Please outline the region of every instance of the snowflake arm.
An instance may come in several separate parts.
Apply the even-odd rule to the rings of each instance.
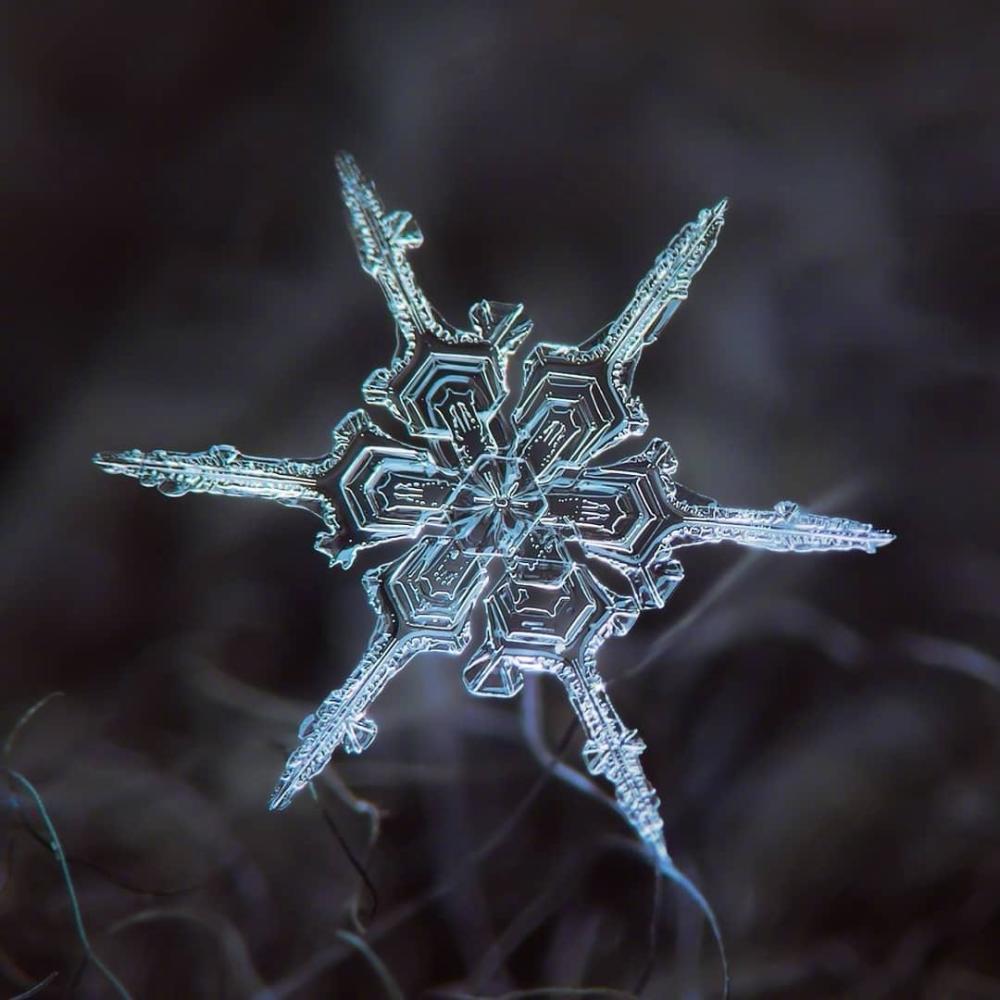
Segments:
[[[596,668],[596,654],[607,635],[596,633],[582,655],[557,663],[552,670],[564,687],[569,701],[586,735],[583,751],[584,762],[590,775],[603,777],[613,786],[618,810],[661,866],[667,864],[669,857],[664,835],[658,795],[641,766],[640,757],[647,747],[636,730],[626,727],[609,697],[605,685]],[[634,613],[623,631],[627,631],[635,617]],[[621,627],[615,621],[611,628]]]
[[[328,530],[317,534],[315,547],[334,564],[348,569],[359,550],[417,534],[423,525],[441,522],[444,503],[459,481],[458,474],[434,464],[429,451],[399,442],[377,427],[362,409],[349,413],[333,430],[331,451],[321,458],[300,460],[253,457],[225,443],[192,453],[161,450],[97,453],[93,461],[107,473],[129,476],[171,498],[196,493],[276,501],[284,505],[305,508],[320,517]]]
[[[744,509],[720,506],[715,500],[698,495],[679,485],[673,503],[684,519],[670,534],[669,543],[673,549],[692,545],[730,541],[750,547],[778,552],[860,551],[870,554],[894,540],[895,536],[866,523],[842,517],[814,514],[801,508],[796,502],[788,500],[779,501],[769,510]]]
[[[773,551],[806,551],[856,550],[871,552],[892,540],[893,536],[864,523],[842,518],[811,514],[790,501],[779,502],[772,510],[753,510],[725,507],[684,487],[674,479],[678,464],[668,443],[655,438],[643,452],[607,466],[556,478],[547,493],[546,523],[568,527],[587,555],[607,562],[626,577],[642,607],[662,607],[684,575],[673,551],[691,545],[728,541]]]
[[[633,599],[614,593],[582,566],[571,566],[561,583],[554,587],[551,581],[533,583],[519,577],[516,564],[486,598],[487,636],[480,650],[470,658],[463,677],[471,694],[507,698],[522,690],[524,670],[550,673],[560,681],[587,737],[582,752],[589,773],[604,776],[614,787],[618,809],[658,860],[668,859],[657,797],[638,760],[645,747],[637,732],[626,727],[611,702],[595,665],[598,650],[608,637],[624,635],[634,623],[640,610]]]
[[[482,571],[482,557],[464,550],[447,537],[425,537],[396,560],[369,571],[364,577],[365,588],[377,621],[363,658],[342,687],[332,692],[299,729],[300,743],[290,756],[272,796],[270,809],[285,808],[296,794],[325,767],[334,751],[342,744],[349,753],[361,753],[376,739],[376,724],[367,717],[368,708],[385,686],[417,654],[428,650],[458,654],[469,641],[469,614],[487,579]]]
[[[178,497],[192,492],[235,497],[274,500],[285,505],[305,507],[325,518],[332,517],[332,509],[318,487],[326,463],[325,459],[301,460],[264,458],[245,455],[231,445],[219,444],[198,452],[182,452],[157,449],[147,452],[135,449],[118,452],[98,452],[93,457],[94,463],[107,473],[136,479],[143,486],[154,487],[165,496]]]
[[[548,343],[537,346],[524,363],[525,386],[513,420],[518,428],[515,450],[530,461],[541,479],[547,478],[566,466],[579,467],[628,436],[644,433],[649,423],[640,399],[631,392],[634,375],[643,348],[655,341],[666,322],[687,295],[693,278],[715,248],[724,220],[726,200],[709,209],[705,209],[673,238],[637,287],[628,305],[609,327],[579,347]]]
[[[365,179],[351,156],[342,153],[337,159],[343,198],[362,267],[380,285],[397,328],[397,350],[389,366],[375,370],[362,386],[366,403],[386,407],[413,435],[451,444],[460,465],[467,466],[482,454],[496,451],[497,445],[491,426],[508,391],[506,374],[507,360],[531,330],[531,322],[521,318],[524,307],[481,300],[469,309],[470,332],[454,329],[435,312],[417,283],[406,254],[422,244],[423,236],[409,212],[386,212],[373,184]]]

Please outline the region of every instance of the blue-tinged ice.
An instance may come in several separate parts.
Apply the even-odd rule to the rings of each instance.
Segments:
[[[336,424],[329,453],[312,459],[256,458],[223,444],[196,453],[133,450],[95,455],[96,464],[174,497],[193,492],[266,499],[309,510],[324,522],[314,546],[334,564],[348,569],[359,550],[406,539],[411,543],[398,557],[364,573],[363,582],[377,620],[366,652],[349,677],[306,720],[270,801],[280,809],[324,768],[338,746],[352,754],[367,750],[377,733],[368,709],[387,683],[420,651],[464,653],[471,639],[470,616],[480,602],[485,608],[485,639],[464,661],[466,689],[479,696],[512,697],[522,689],[524,671],[548,672],[562,684],[585,733],[584,765],[613,785],[618,807],[664,872],[679,878],[667,852],[657,794],[639,764],[645,743],[618,715],[597,672],[597,653],[606,639],[627,632],[643,609],[663,606],[684,575],[676,554],[686,546],[729,541],[774,551],[876,550],[894,537],[858,521],[812,514],[785,500],[768,510],[733,509],[691,491],[676,481],[677,462],[668,443],[656,438],[632,457],[602,465],[600,455],[627,437],[644,434],[649,422],[632,384],[643,349],[653,343],[714,248],[723,225],[726,201],[704,210],[666,246],[617,320],[582,346],[541,343],[524,360],[524,385],[507,418],[508,362],[532,329],[520,306],[482,300],[471,307],[467,331],[449,325],[427,300],[410,267],[409,254],[423,237],[409,212],[389,212],[350,156],[336,159],[350,226],[363,268],[380,286],[397,329],[397,350],[387,366],[372,373],[362,386],[366,406],[383,408],[400,426],[391,436],[360,408]],[[590,559],[615,570],[616,588],[593,574]]]

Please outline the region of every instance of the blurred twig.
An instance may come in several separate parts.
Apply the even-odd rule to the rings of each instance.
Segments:
[[[64,692],[57,690],[48,694],[27,709],[18,719],[10,731],[2,747],[2,759],[7,760],[10,756],[16,739],[22,729],[33,717],[39,711],[50,701],[55,698],[64,696]]]
[[[592,780],[565,762],[550,750],[545,739],[540,678],[526,677],[521,706],[522,729],[527,745],[542,767],[547,769],[552,776],[616,811],[614,800]]]
[[[548,767],[535,781],[501,825],[475,849],[463,858],[445,879],[407,903],[403,904],[369,929],[365,939],[374,942],[407,921],[443,895],[474,869],[476,865],[502,843],[524,816],[552,775]],[[323,971],[336,965],[347,953],[343,946],[334,946],[316,953],[294,972],[258,995],[259,1000],[270,1000],[290,995],[304,986]],[[556,748],[556,760],[567,749],[578,723],[572,719]]]
[[[581,871],[596,860],[602,852],[596,849],[596,842],[592,842],[588,848],[582,848],[562,858],[561,863],[554,866],[544,886],[520,911],[510,923],[497,937],[469,978],[470,989],[475,993],[480,991],[502,965],[504,961],[549,915],[572,889],[579,885]]]
[[[48,846],[59,867],[69,898],[74,925],[87,959],[95,965],[121,997],[131,1000],[130,995],[124,986],[94,951],[89,941],[67,859],[54,825],[40,795],[28,778],[17,770],[4,766],[3,770],[13,782],[27,793],[35,805],[48,836]],[[50,700],[63,692],[52,692],[25,711],[15,724],[3,745],[2,756],[3,761],[8,759],[17,735],[27,722]]]
[[[37,995],[56,979],[58,975],[58,971],[54,971],[29,989],[14,996],[10,1000],[27,1000],[27,998]]]
[[[28,793],[39,813],[49,838],[49,847],[60,869],[70,901],[72,915],[77,934],[89,961],[97,967],[120,996],[130,1000],[130,995],[122,984],[94,951],[88,938],[68,864],[57,833],[40,795],[28,779],[18,771],[5,767],[4,770],[11,779]]]
[[[264,987],[263,981],[253,962],[248,946],[242,934],[227,918],[215,913],[207,915],[184,909],[147,909],[131,915],[113,924],[108,930],[108,934],[115,935],[126,929],[147,923],[171,920],[202,927],[212,932],[221,943],[221,951],[227,961],[226,969],[236,970],[238,996],[245,996]]]
[[[635,676],[649,667],[723,597],[731,591],[760,561],[763,554],[763,550],[750,550],[716,581],[714,585],[680,618],[667,627],[640,661],[629,669],[609,680],[608,687]],[[828,506],[840,503],[861,493],[869,484],[861,477],[827,492],[807,505],[812,509],[822,510]]]
[[[388,968],[365,940],[357,935],[345,930],[337,931],[337,937],[347,942],[363,954],[377,974],[383,985],[387,996],[392,1000],[405,1000],[404,995]]]
[[[609,688],[641,673],[656,661],[674,642],[697,622],[702,616],[743,579],[760,559],[761,552],[752,551],[745,555],[717,580],[707,593],[684,615],[668,627],[651,646],[645,656],[637,664],[606,682]]]
[[[133,894],[167,898],[188,894],[196,891],[205,885],[204,881],[171,889],[150,888],[134,884],[101,865],[86,858],[68,854],[65,859],[72,864],[87,868],[117,887]],[[26,819],[22,819],[21,828],[38,843],[47,848],[48,844],[42,833],[29,823]]]
[[[320,799],[314,782],[310,781],[308,786],[311,797],[319,809],[327,827],[333,835],[359,877],[361,883],[367,890],[371,898],[371,910],[367,918],[369,922],[374,919],[378,909],[378,895],[377,890],[362,861],[358,859],[350,845],[337,826],[333,818]],[[360,918],[359,909],[359,892],[355,892],[352,897],[350,908],[352,920],[357,931],[362,934],[366,931]]]
[[[904,632],[897,639],[898,646],[916,661],[931,667],[947,669],[968,676],[985,684],[1000,692],[1000,662],[985,652],[965,643],[951,639],[909,632]]]

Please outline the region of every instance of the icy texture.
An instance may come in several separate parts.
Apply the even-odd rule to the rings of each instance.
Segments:
[[[674,554],[684,546],[727,541],[777,551],[873,551],[894,537],[857,521],[810,514],[787,500],[762,511],[724,507],[679,485],[671,446],[657,438],[635,456],[602,466],[598,456],[628,437],[645,433],[649,421],[631,385],[643,349],[654,342],[714,247],[724,221],[725,201],[702,211],[661,252],[619,318],[582,346],[541,343],[524,361],[524,387],[508,419],[507,362],[530,331],[521,306],[481,301],[469,310],[469,330],[453,329],[430,305],[409,267],[408,253],[423,242],[410,213],[388,211],[349,155],[337,160],[350,225],[363,269],[378,282],[397,326],[397,347],[390,364],[370,374],[362,390],[368,407],[381,407],[405,429],[391,437],[363,410],[352,411],[336,425],[329,454],[312,460],[254,458],[223,444],[192,454],[156,450],[98,454],[94,459],[106,472],[127,475],[172,497],[194,492],[269,499],[310,510],[325,523],[314,544],[333,564],[348,568],[359,550],[402,539],[415,539],[401,556],[364,573],[363,582],[377,620],[366,653],[346,681],[307,718],[272,797],[271,808],[283,808],[324,767],[338,746],[357,754],[371,746],[377,731],[368,709],[390,679],[421,651],[464,653],[470,641],[470,616],[485,590],[486,638],[466,659],[464,685],[475,696],[510,697],[521,691],[524,671],[549,672],[561,682],[586,734],[585,767],[613,784],[619,809],[665,871],[677,878],[665,846],[657,795],[639,764],[644,742],[620,719],[597,672],[597,653],[607,638],[627,633],[643,608],[662,607],[684,574]],[[614,590],[593,574],[588,558],[617,570]]]

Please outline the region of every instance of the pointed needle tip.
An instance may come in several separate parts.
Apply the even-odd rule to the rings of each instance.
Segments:
[[[336,169],[343,179],[351,175],[357,175],[360,171],[352,154],[344,150],[340,150],[335,154],[334,161]]]
[[[280,811],[286,809],[290,804],[295,795],[300,789],[295,786],[294,782],[286,781],[281,781],[274,790],[268,804],[269,811]]]

